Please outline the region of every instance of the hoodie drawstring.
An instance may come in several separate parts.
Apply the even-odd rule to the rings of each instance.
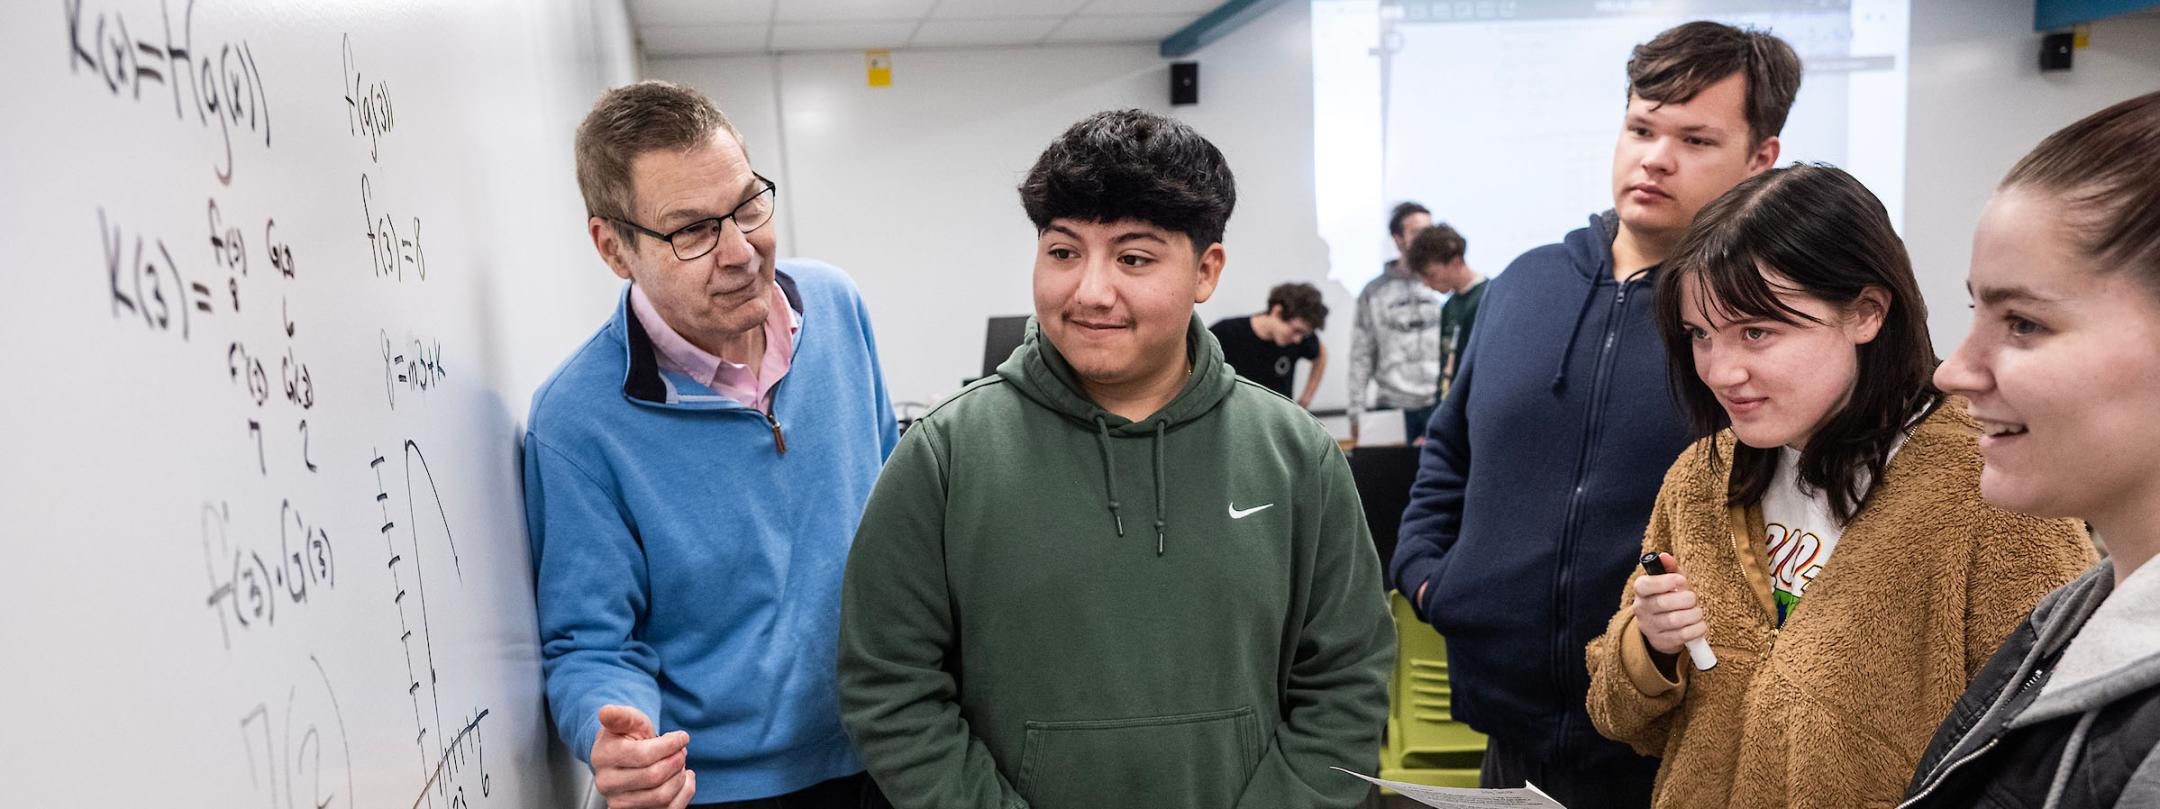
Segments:
[[[2099,713],[2097,709],[2084,714],[2076,724],[2066,744],[2043,804],[2043,809],[2053,809],[2059,807],[2075,764],[2082,754],[2089,731]]]
[[[1157,555],[1162,556],[1165,552],[1167,493],[1165,457],[1165,440],[1167,421],[1156,421],[1153,439],[1153,465],[1156,507],[1154,526],[1157,537]],[[1119,537],[1125,536],[1121,513],[1121,503],[1117,496],[1116,475],[1111,449],[1107,421],[1098,414],[1093,420],[1097,428],[1098,447],[1102,457],[1108,500],[1107,504]]]
[[[1599,287],[1599,281],[1594,278],[1578,310],[1565,347],[1559,359],[1555,374],[1550,383],[1550,390],[1557,394],[1566,388],[1566,377],[1573,349],[1579,336],[1581,325],[1597,295]],[[1645,268],[1635,272],[1619,283],[1623,291],[1626,284],[1643,277],[1650,272],[1650,268]]]
[[[1156,423],[1153,451],[1156,498],[1156,513],[1155,526],[1158,540],[1157,551],[1158,557],[1162,556],[1165,550],[1166,496],[1164,445],[1166,422],[1159,419]]]
[[[1118,536],[1122,538],[1125,534],[1120,513],[1121,505],[1117,495],[1115,471],[1110,449],[1107,422],[1098,414],[1094,419],[1098,432],[1098,443],[1103,463],[1108,499],[1107,506],[1113,517]]]
[[[1596,279],[1592,279],[1588,290],[1579,307],[1565,347],[1560,356],[1555,373],[1550,384],[1551,391],[1557,394],[1564,390],[1569,363],[1582,323],[1598,292],[1599,285]]]

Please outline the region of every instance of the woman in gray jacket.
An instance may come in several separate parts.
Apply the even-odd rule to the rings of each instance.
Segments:
[[[2146,563],[2160,552],[2160,340],[2160,92],[2113,105],[2049,137],[2012,169],[1985,210],[1976,234],[1969,280],[1975,317],[1969,336],[1935,374],[1938,388],[1967,398],[1982,429],[1982,495],[1997,506],[2032,514],[2084,518],[2112,553],[2093,570],[2045,598],[1978,675],[1935,736],[1909,789],[1908,807],[2153,807],[2160,799],[2160,567]]]

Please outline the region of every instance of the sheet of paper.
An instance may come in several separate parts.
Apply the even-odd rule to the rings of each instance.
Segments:
[[[1366,410],[1357,424],[1360,445],[1373,446],[1398,446],[1407,444],[1413,436],[1407,436],[1403,411],[1398,409]]]
[[[1435,787],[1380,779],[1356,773],[1338,767],[1334,769],[1389,789],[1425,805],[1439,809],[1566,809],[1561,805],[1531,785],[1518,789],[1472,789]]]

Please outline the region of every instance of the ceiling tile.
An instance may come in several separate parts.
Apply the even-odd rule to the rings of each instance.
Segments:
[[[940,0],[930,15],[930,19],[979,19],[1047,17],[1063,17],[1079,10],[1088,0]]]
[[[776,19],[780,22],[824,23],[848,21],[884,21],[919,20],[929,12],[936,0],[783,0],[778,6]]]
[[[781,51],[873,49],[903,47],[917,26],[917,21],[900,22],[846,23],[776,23],[773,27],[771,49]]]
[[[909,47],[951,47],[972,46],[1035,45],[1061,21],[1057,16],[1030,19],[986,20],[942,20],[932,19],[925,22],[908,44]]]
[[[1046,43],[1100,43],[1157,42],[1171,35],[1197,19],[1197,15],[1181,14],[1108,17],[1078,16],[1069,19],[1048,37]]]
[[[731,53],[762,52],[766,49],[767,26],[762,24],[735,26],[672,25],[646,25],[640,27],[640,37],[646,53],[653,56],[687,56]]]
[[[1193,19],[1212,11],[1224,4],[1224,0],[1091,0],[1079,13],[1090,16],[1167,14],[1178,13],[1189,14]]]
[[[641,27],[669,24],[722,25],[762,24],[769,21],[774,4],[773,0],[632,0],[630,6],[631,18]]]

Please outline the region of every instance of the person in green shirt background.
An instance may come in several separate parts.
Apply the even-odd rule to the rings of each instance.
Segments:
[[[1452,227],[1444,223],[1437,223],[1419,232],[1404,251],[1405,262],[1427,287],[1448,297],[1441,307],[1440,328],[1440,362],[1438,380],[1438,397],[1444,398],[1469,340],[1477,310],[1489,279],[1473,271],[1466,261],[1467,241]]]

